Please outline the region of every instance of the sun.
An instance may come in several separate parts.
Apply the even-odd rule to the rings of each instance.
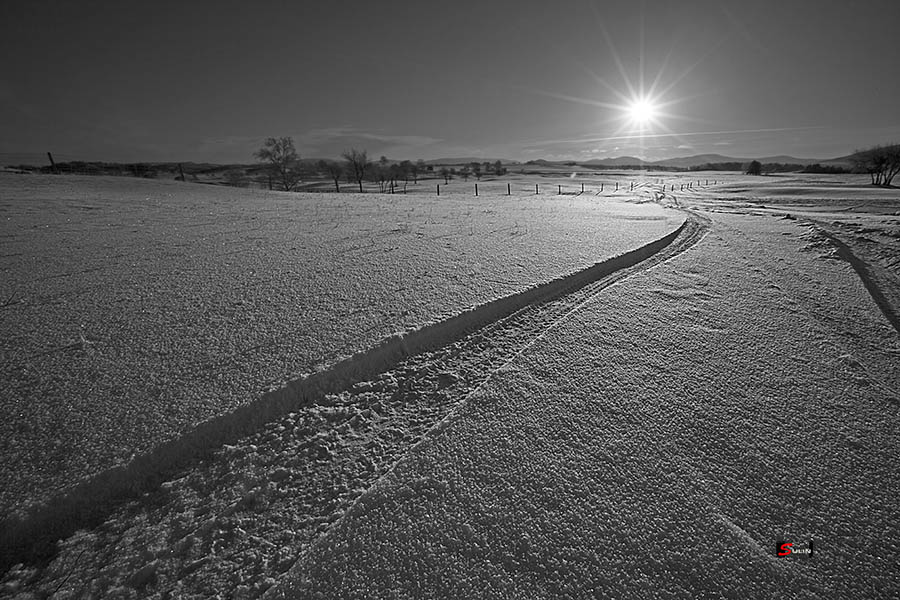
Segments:
[[[627,113],[633,124],[640,126],[645,126],[652,123],[657,114],[657,109],[653,102],[646,98],[639,98],[632,101],[627,108]]]

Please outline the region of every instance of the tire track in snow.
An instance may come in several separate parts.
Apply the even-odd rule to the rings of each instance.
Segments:
[[[54,590],[61,582],[77,596],[90,591],[99,570],[115,571],[103,579],[109,584],[134,582],[134,574],[153,571],[153,581],[213,592],[228,588],[237,563],[246,568],[241,580],[257,586],[253,597],[265,591],[267,577],[287,570],[299,554],[414,445],[499,368],[547,330],[611,284],[671,258],[698,243],[708,228],[708,219],[689,212],[686,221],[676,231],[638,249],[576,273],[472,309],[457,316],[390,339],[375,348],[342,361],[330,369],[293,382],[254,403],[198,426],[194,431],[134,460],[130,465],[107,471],[50,501],[20,521],[5,523],[1,541],[3,570],[20,561],[47,565],[57,555],[56,540],[69,537],[78,529],[96,529],[87,540],[67,540],[59,557],[45,570],[26,571],[22,578],[36,588]],[[111,556],[97,548],[126,547]],[[161,549],[148,560],[148,547]],[[140,503],[123,504],[143,493]],[[179,473],[181,479],[164,482]]]
[[[835,248],[839,257],[850,265],[858,275],[866,289],[882,313],[895,330],[900,334],[900,307],[897,302],[900,298],[900,286],[892,273],[874,262],[869,262],[858,257],[846,243],[819,223],[811,220],[805,220],[818,233],[829,241]]]

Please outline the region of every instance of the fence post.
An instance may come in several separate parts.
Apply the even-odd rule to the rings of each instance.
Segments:
[[[474,184],[475,195],[477,198],[478,194],[478,188],[477,184],[478,183]]]
[[[634,182],[632,181],[630,185],[630,190],[633,191],[634,187]]]
[[[508,196],[511,196],[511,184],[508,183],[507,188],[508,186]]]
[[[558,188],[558,195],[561,195],[561,185],[559,185]]]
[[[183,170],[182,165],[181,163],[178,164],[180,175],[181,181],[185,182],[185,178]]]
[[[601,186],[600,191],[602,193],[604,188],[604,184],[605,183],[601,182]]]
[[[581,186],[581,192],[583,195],[584,191],[584,183],[582,183]]]
[[[59,171],[54,161],[51,153],[47,151],[47,155],[51,164],[52,169],[55,174],[59,174]]]
[[[539,194],[539,187],[537,183],[535,185],[535,193],[536,195]]]
[[[440,183],[436,184],[437,194],[437,196],[440,196]]]
[[[617,182],[616,181],[616,186],[615,191],[618,191],[619,187],[619,183]]]

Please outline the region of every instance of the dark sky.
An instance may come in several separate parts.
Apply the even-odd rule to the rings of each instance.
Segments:
[[[501,0],[429,2],[425,0],[248,2],[124,2],[1,0],[0,49],[5,60],[0,75],[0,158],[50,150],[66,159],[249,162],[264,137],[290,135],[304,157],[336,156],[351,145],[394,158],[481,157],[558,159],[637,155],[650,159],[706,153],[759,157],[780,154],[821,158],[836,157],[868,145],[900,141],[900,0],[670,0]],[[653,121],[640,127],[629,122],[624,106],[642,91],[658,106]]]

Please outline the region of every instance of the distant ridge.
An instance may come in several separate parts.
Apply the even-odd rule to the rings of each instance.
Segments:
[[[430,165],[460,165],[469,164],[475,162],[482,164],[485,162],[495,163],[498,159],[503,165],[517,164],[521,164],[517,161],[500,158],[468,157],[457,157],[455,158],[444,158],[430,159],[425,161],[425,164]]]
[[[625,156],[621,157],[604,159],[595,159],[579,164],[590,165],[594,165],[607,167],[628,166],[640,166],[654,164],[636,157]]]
[[[505,166],[526,164],[553,167],[580,165],[584,167],[607,168],[645,168],[690,169],[709,164],[738,163],[745,165],[753,160],[757,160],[764,164],[778,163],[805,166],[816,164],[831,166],[851,167],[855,154],[826,159],[800,158],[787,155],[781,155],[762,157],[734,157],[718,154],[703,154],[650,161],[631,156],[624,156],[583,161],[571,159],[565,160],[554,160],[536,159],[525,162],[501,158],[467,157],[450,157],[425,160],[425,165],[438,166],[459,166],[474,163],[494,163],[498,160]],[[261,163],[227,164],[186,162],[180,163],[185,172],[212,171],[232,169],[258,170],[264,167]],[[45,156],[33,153],[27,154],[9,154],[0,154],[0,165],[18,165],[49,166]],[[176,170],[180,162],[173,161],[133,162],[112,162],[86,161],[91,163],[111,165],[145,165],[164,170]],[[316,158],[301,158],[301,164],[311,167],[324,159]],[[389,163],[400,163],[403,159],[389,159]],[[371,161],[377,163],[379,159],[370,157]],[[331,158],[326,160],[344,160]],[[416,162],[416,158],[409,161]]]
[[[634,157],[620,157],[605,159],[595,159],[578,164],[602,167],[613,167],[632,166],[661,167],[687,169],[707,164],[728,163],[739,163],[744,164],[757,160],[764,164],[774,163],[787,164],[793,164],[805,166],[814,164],[831,165],[849,165],[853,155],[829,159],[799,158],[787,155],[782,155],[752,158],[748,157],[734,157],[717,154],[703,154],[681,157],[677,157],[655,161],[647,161]],[[564,164],[561,160],[558,164]]]

